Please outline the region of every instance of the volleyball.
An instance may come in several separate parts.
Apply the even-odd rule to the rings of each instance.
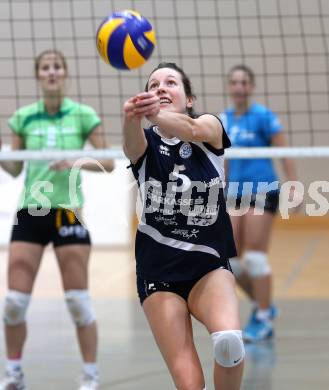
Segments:
[[[96,43],[99,54],[104,61],[115,68],[122,70],[128,70],[140,67],[148,60],[152,53],[156,43],[156,35],[150,22],[138,12],[131,10],[123,10],[125,11],[116,12],[104,19],[97,30],[96,39]]]

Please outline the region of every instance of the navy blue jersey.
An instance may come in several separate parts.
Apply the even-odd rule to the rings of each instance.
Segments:
[[[141,213],[136,238],[136,253],[137,275],[144,279],[164,281],[171,281],[190,280],[217,268],[226,263],[227,259],[236,255],[230,219],[226,211],[226,206],[223,192],[224,170],[224,148],[231,146],[225,130],[223,134],[223,149],[217,150],[207,143],[197,142],[184,142],[176,138],[167,139],[162,137],[156,125],[144,130],[148,145],[145,153],[136,164],[132,166],[133,172],[139,186],[139,195],[141,203]]]

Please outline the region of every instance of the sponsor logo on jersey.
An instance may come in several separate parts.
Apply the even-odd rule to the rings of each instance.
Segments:
[[[233,144],[237,143],[238,145],[239,140],[242,141],[250,141],[255,139],[256,135],[254,131],[249,129],[243,128],[239,128],[239,127],[235,125],[230,129],[229,134],[230,139]]]
[[[165,156],[170,156],[169,149],[168,147],[164,145],[160,145],[159,148],[159,149],[160,154],[167,155]]]
[[[179,235],[186,239],[197,238],[197,234],[199,233],[199,230],[195,229],[190,230],[184,229],[175,229],[171,231],[172,234]]]
[[[61,129],[61,133],[64,134],[75,134],[77,133],[77,129],[74,127],[64,127]]]
[[[30,133],[32,135],[37,136],[41,136],[45,135],[46,132],[45,129],[39,128],[35,128],[37,129],[32,129]]]
[[[182,144],[179,150],[179,154],[182,158],[186,159],[190,157],[192,154],[192,148],[190,144],[186,142]]]

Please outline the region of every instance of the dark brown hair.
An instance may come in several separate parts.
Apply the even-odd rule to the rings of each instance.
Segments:
[[[194,99],[195,101],[196,97],[193,91],[191,81],[184,71],[175,63],[169,62],[161,62],[150,74],[147,82],[145,87],[145,91],[148,91],[148,83],[151,76],[154,72],[160,69],[165,68],[169,68],[174,70],[178,72],[181,76],[186,96]],[[190,117],[195,118],[198,116],[194,110],[193,107],[187,107],[187,112]]]

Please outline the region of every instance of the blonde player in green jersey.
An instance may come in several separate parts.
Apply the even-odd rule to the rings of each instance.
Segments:
[[[83,205],[79,174],[74,188],[70,188],[70,174],[74,161],[63,160],[50,164],[46,161],[27,162],[25,186],[21,199],[11,237],[9,252],[8,279],[8,289],[5,300],[4,311],[5,334],[7,351],[6,374],[0,385],[0,390],[25,388],[22,366],[22,353],[27,334],[25,316],[34,283],[46,245],[52,242],[60,271],[68,309],[76,327],[78,340],[83,361],[83,379],[79,390],[98,389],[99,383],[96,361],[97,343],[97,331],[95,318],[88,291],[88,264],[91,243],[88,231],[80,222],[79,213]],[[75,102],[65,97],[65,88],[68,75],[67,63],[63,54],[56,50],[49,50],[40,54],[35,61],[35,74],[44,97],[36,103],[20,108],[9,120],[9,125],[12,130],[12,150],[82,149],[87,140],[97,149],[106,147],[100,119],[91,107]],[[103,168],[109,172],[114,169],[113,160],[105,160],[96,165],[90,162],[82,165],[83,170],[99,171]],[[1,167],[15,177],[22,171],[23,162],[1,162]]]

